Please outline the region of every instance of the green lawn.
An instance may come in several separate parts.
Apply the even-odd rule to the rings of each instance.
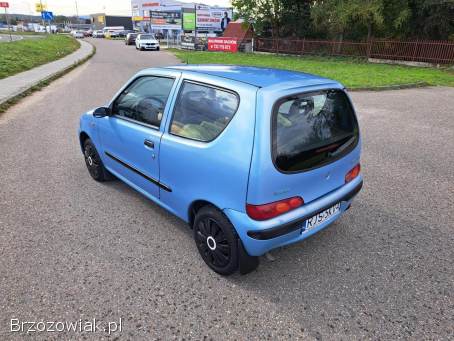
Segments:
[[[7,77],[32,68],[60,58],[78,49],[80,45],[76,40],[69,36],[65,35],[51,35],[41,38],[25,39],[18,41],[0,43],[0,79]]]
[[[360,59],[320,57],[310,56],[299,57],[263,54],[241,53],[234,54],[218,52],[198,52],[172,49],[171,51],[180,59],[191,64],[223,64],[246,65],[269,67],[293,70],[316,74],[339,81],[350,89],[361,88],[371,88],[384,86],[401,85],[416,83],[426,83],[430,85],[437,85],[454,86],[454,70],[449,71],[442,69],[414,67],[368,63]]]

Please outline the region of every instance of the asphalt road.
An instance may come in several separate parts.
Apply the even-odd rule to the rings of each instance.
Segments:
[[[449,339],[454,337],[454,209],[454,88],[432,88],[394,91],[353,93],[363,134],[364,150],[362,161],[365,186],[349,212],[331,227],[303,242],[274,252],[275,262],[263,259],[257,271],[246,276],[221,277],[209,270],[199,256],[187,226],[119,181],[103,184],[93,182],[85,168],[76,133],[80,113],[106,102],[129,77],[144,67],[177,63],[173,56],[165,52],[140,52],[117,41],[100,40],[94,40],[98,52],[90,61],[8,110],[0,120],[0,339],[19,339],[21,334],[10,333],[10,320],[16,318],[22,321],[75,321],[95,318],[99,321],[122,321],[121,339],[204,339],[368,339]],[[92,339],[107,336],[102,332],[92,333],[68,333],[64,337],[75,339],[83,336]],[[32,333],[32,337],[61,339],[63,334],[55,333]]]

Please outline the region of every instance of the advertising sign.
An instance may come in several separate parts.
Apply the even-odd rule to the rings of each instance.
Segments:
[[[178,25],[177,26],[181,27],[182,22],[181,17],[181,11],[177,10],[172,10],[174,11],[150,11],[150,20],[152,25],[155,26]]]
[[[217,37],[215,38],[208,38],[208,50],[211,51],[217,51],[230,52],[234,53],[238,52],[238,42],[237,38],[221,37]]]
[[[0,2],[0,8],[9,8],[9,3],[7,2]]]
[[[195,9],[193,8],[183,8],[182,11],[183,19],[182,17],[183,24],[182,28],[186,31],[194,31],[196,26],[196,18]]]
[[[233,12],[231,8],[227,8],[211,7],[205,5],[201,5],[197,4],[196,7],[196,25],[198,30],[217,31],[222,31],[221,24],[222,20],[227,12],[227,18],[232,19]]]

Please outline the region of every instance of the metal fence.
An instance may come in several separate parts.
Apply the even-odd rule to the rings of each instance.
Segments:
[[[277,39],[255,38],[254,43],[254,50],[259,51],[277,53],[302,55],[306,54],[310,54],[334,56],[347,56],[407,61],[438,63],[454,63],[454,43],[447,41],[403,41],[381,40],[373,40],[369,42],[335,41],[300,39]]]

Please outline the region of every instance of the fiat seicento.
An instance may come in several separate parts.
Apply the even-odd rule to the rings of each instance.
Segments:
[[[343,86],[335,81],[309,74],[264,68],[214,65],[185,65],[172,67],[147,69],[136,74],[113,98],[107,105],[85,113],[80,120],[79,138],[86,165],[91,176],[98,182],[118,178],[189,224],[192,229],[196,246],[202,258],[211,269],[223,275],[229,275],[239,269],[242,274],[250,272],[258,266],[258,257],[275,248],[301,241],[332,224],[350,207],[353,197],[361,190],[360,155],[361,142],[358,124],[352,104]]]

